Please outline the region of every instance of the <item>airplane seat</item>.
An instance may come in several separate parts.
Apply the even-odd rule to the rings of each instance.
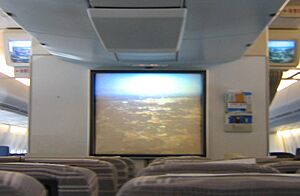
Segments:
[[[0,156],[0,163],[3,162],[19,162],[23,161],[24,157],[22,156]]]
[[[128,167],[128,179],[131,179],[135,177],[137,170],[136,172],[136,168],[135,164],[132,159],[124,157],[119,157],[119,159],[120,159],[126,163]]]
[[[117,171],[118,180],[118,188],[119,188],[129,180],[128,176],[129,170],[128,166],[124,161],[119,158],[121,157],[112,157],[90,156],[86,158],[93,159],[110,162],[112,164],[116,167]]]
[[[218,174],[239,173],[279,173],[278,170],[271,167],[266,166],[262,166],[255,164],[230,163],[224,163],[202,162],[180,162],[182,163],[174,162],[176,163],[161,165],[149,166],[141,170],[136,176],[151,176],[155,175],[176,174],[188,173],[195,174]]]
[[[0,196],[20,196],[18,195],[27,196],[47,196],[47,191],[42,184],[32,177],[29,176],[21,173],[5,171],[0,171],[0,187],[1,193],[0,191]]]
[[[211,160],[205,157],[197,156],[176,156],[174,157],[166,157],[154,159],[148,166],[159,165],[164,164],[170,161],[184,161],[195,160],[202,161],[200,160],[204,161],[208,161]]]
[[[85,196],[98,196],[98,188],[97,175],[92,171],[88,169],[84,168],[74,167],[63,165],[56,164],[34,163],[27,163],[21,162],[15,163],[9,162],[11,163],[0,163],[0,170],[3,170],[15,172],[20,172],[27,175],[33,177],[44,185],[50,193],[49,196]]]
[[[293,158],[296,156],[292,154],[293,153],[283,152],[270,152],[270,156],[276,156],[278,158]]]
[[[295,160],[300,160],[300,148],[298,148],[296,149],[296,153],[294,159]]]
[[[238,174],[171,174],[152,176],[143,176],[135,178],[126,183],[118,192],[117,196],[147,196],[188,195],[194,195],[209,196],[213,195],[224,196],[234,195],[247,196],[253,195],[276,196],[280,196],[284,195],[295,196],[300,195],[300,177],[289,176],[282,174],[242,173]]]
[[[269,157],[266,157],[262,158],[256,158],[256,163],[259,165],[263,165],[273,163],[284,161],[292,161],[295,159],[293,158],[279,158],[275,157],[277,158]]]
[[[48,158],[44,157],[40,158],[30,157],[26,157],[24,162],[38,163],[59,164],[85,168],[89,169],[96,173],[98,178],[99,191],[99,195],[104,196],[113,196],[116,194],[117,190],[117,177],[117,172],[115,166],[109,162],[97,160],[82,158]]]
[[[280,161],[282,162],[271,163],[269,164],[265,164],[265,166],[272,167],[280,171],[280,173],[296,173],[300,168],[300,161]]]
[[[0,156],[9,156],[10,154],[9,150],[9,146],[0,146]]]

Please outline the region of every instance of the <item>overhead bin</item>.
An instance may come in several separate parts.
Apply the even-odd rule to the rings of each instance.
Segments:
[[[13,79],[2,79],[1,83],[0,84],[0,110],[3,110],[27,116],[28,114],[29,87],[26,86]],[[0,74],[0,76],[4,77],[3,76],[3,74]]]
[[[113,8],[178,8],[183,6],[184,2],[184,0],[90,0],[90,3],[92,7],[97,7],[102,8],[100,7]]]
[[[299,96],[300,90],[300,82],[298,82],[280,91],[278,91],[270,107],[270,113],[269,118],[270,124],[270,128],[275,130],[279,130],[279,128],[284,127],[292,127],[297,128],[299,127],[300,113],[300,100]]]

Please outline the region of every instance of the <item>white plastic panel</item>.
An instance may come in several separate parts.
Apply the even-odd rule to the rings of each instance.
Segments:
[[[108,53],[104,48],[100,47],[99,48],[100,42],[97,37],[93,39],[85,38],[77,38],[65,36],[60,36],[44,34],[33,34],[37,39],[42,40],[46,43],[45,47],[49,50],[51,54],[66,58],[83,62],[92,62],[96,63],[100,61],[104,62],[107,60],[111,61],[115,61],[115,57],[114,57],[113,53]]]
[[[113,8],[111,7],[121,8],[119,7],[128,8],[164,8],[173,7],[171,8],[178,7],[182,7],[183,3],[183,0],[90,0],[91,5],[94,7],[106,7]]]
[[[185,5],[188,10],[185,39],[200,39],[220,37],[231,36],[259,32],[265,27],[272,18],[270,15],[276,13],[286,0],[223,0],[186,0]]]
[[[86,0],[21,0],[0,0],[0,6],[4,11],[9,12],[13,14],[13,19],[17,21],[22,27],[31,32],[38,33],[42,33],[52,35],[56,35],[72,37],[91,38],[97,37],[91,25],[87,16],[86,9],[88,8],[88,4]]]
[[[1,29],[10,28],[19,28],[19,25],[12,19],[0,8],[0,27]]]
[[[197,62],[202,64],[215,64],[232,61],[241,57],[246,49],[248,49],[247,44],[251,44],[256,37],[259,32],[255,32],[251,34],[230,36],[225,37],[211,38],[200,40],[183,40],[181,49],[179,53],[178,61],[182,61],[186,62],[193,63],[193,64]]]

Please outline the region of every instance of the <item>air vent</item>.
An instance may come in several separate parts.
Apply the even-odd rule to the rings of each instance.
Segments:
[[[186,9],[88,9],[88,13],[92,23],[103,45],[108,51],[116,53],[119,52],[152,52],[156,53],[161,52],[177,52],[180,47],[181,40],[183,36],[185,20],[187,11]]]
[[[90,4],[94,7],[101,8],[179,8],[183,6],[183,0],[90,0]]]
[[[117,56],[118,61],[129,62],[140,62],[138,63],[147,62],[168,62],[177,61],[177,57],[176,53],[116,53],[116,58]]]

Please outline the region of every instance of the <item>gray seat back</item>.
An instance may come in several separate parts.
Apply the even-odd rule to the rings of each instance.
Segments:
[[[25,158],[21,156],[0,156],[0,162],[19,162],[23,160]]]
[[[132,159],[124,157],[119,157],[119,159],[120,159],[126,163],[128,167],[128,178],[131,179],[135,177],[137,170],[136,172],[136,167],[134,161]]]
[[[118,188],[119,188],[125,183],[129,180],[128,175],[128,165],[122,160],[117,157],[89,157],[87,158],[95,159],[103,161],[105,161],[109,162],[115,166],[117,170],[118,178]]]
[[[187,196],[195,195],[208,196],[216,195],[221,196],[230,196],[234,195],[243,196],[283,196],[287,195],[292,196],[296,196],[300,195],[300,175],[296,175],[270,174],[253,174],[247,173],[243,174],[213,174],[208,175],[198,174],[180,174],[153,176],[143,176],[135,178],[125,184],[118,192],[117,196],[168,196],[170,195]]]
[[[58,186],[57,191],[59,196],[98,196],[98,186],[97,177],[95,173],[88,169],[63,165],[54,164],[36,163],[0,163],[0,170],[19,172],[29,175],[37,179],[49,179],[56,180]]]
[[[221,163],[215,164],[217,163],[201,162],[184,162],[180,163],[176,162],[172,164],[156,165],[147,167],[140,171],[137,176],[161,175],[168,174],[192,173],[206,173],[210,174],[231,173],[279,173],[277,170],[271,167],[264,166],[260,166],[255,164],[247,164],[231,163],[227,163],[223,164]]]
[[[60,164],[73,166],[86,168],[91,170],[97,174],[98,180],[99,189],[98,191],[100,196],[112,196],[116,194],[117,190],[117,172],[115,167],[111,163],[104,161],[88,159],[70,158],[67,159],[63,158],[31,158],[33,157],[28,158],[26,157],[25,161],[28,162],[50,163],[53,164]]]
[[[150,166],[156,165],[160,165],[164,164],[168,162],[175,161],[202,161],[204,162],[207,161],[211,160],[204,157],[198,156],[176,156],[174,157],[168,157],[158,158],[152,161],[149,165]]]
[[[300,168],[300,161],[282,161],[280,162],[272,163],[268,164],[264,164],[267,166],[272,167],[278,170],[282,173],[296,173]]]
[[[0,196],[47,196],[47,192],[43,185],[35,179],[34,178],[27,175],[21,173],[4,171],[0,171]]]

